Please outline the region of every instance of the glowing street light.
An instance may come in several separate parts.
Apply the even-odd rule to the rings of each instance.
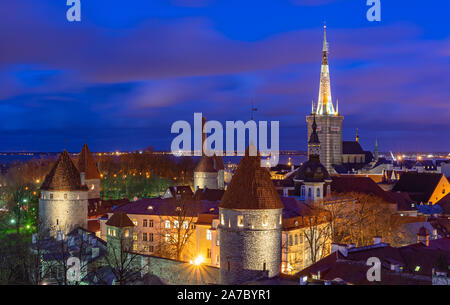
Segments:
[[[15,224],[16,223],[15,219],[11,219],[10,222],[11,224]]]
[[[197,265],[197,266],[202,264],[204,261],[204,260],[203,256],[200,255],[198,256],[193,260],[195,261],[191,261],[192,264]]]

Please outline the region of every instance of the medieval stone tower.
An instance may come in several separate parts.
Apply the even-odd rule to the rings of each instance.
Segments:
[[[329,68],[328,63],[328,45],[326,39],[326,25],[324,31],[321,72],[318,101],[316,108],[313,102],[311,115],[307,116],[306,119],[308,127],[308,139],[310,138],[312,131],[313,114],[316,114],[317,132],[321,144],[320,157],[321,161],[330,173],[335,173],[334,169],[332,165],[338,165],[342,163],[342,128],[343,116],[339,115],[338,109],[338,105],[336,102],[336,111],[334,108],[331,93]]]
[[[58,231],[62,231],[66,233],[77,227],[81,227],[87,229],[88,209],[88,191],[86,186],[82,185],[79,173],[67,151],[63,150],[57,161],[45,179],[41,187],[41,197],[39,200],[39,217],[41,225],[41,231],[47,234],[54,235]]]
[[[281,230],[283,205],[266,169],[260,167],[260,156],[249,156],[248,147],[246,153],[242,159],[219,205],[219,224],[218,228],[220,244],[220,284],[239,284],[263,276],[274,277],[279,275],[281,267]]]
[[[78,169],[80,173],[81,183],[82,185],[86,185],[88,189],[88,199],[100,199],[100,175],[97,166],[87,145],[88,144],[84,144],[84,145],[78,159]]]
[[[194,171],[194,192],[200,189],[225,189],[224,174],[224,166],[223,162],[222,157],[214,155],[215,156],[208,156],[203,153],[201,159]],[[202,131],[202,148],[206,140],[206,133]],[[206,123],[206,119],[202,117],[202,126],[204,127]]]

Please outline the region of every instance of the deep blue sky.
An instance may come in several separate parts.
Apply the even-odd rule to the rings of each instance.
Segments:
[[[430,3],[401,0],[382,0],[382,21],[373,23],[366,21],[366,0],[279,0],[275,1],[195,0],[82,0],[82,23],[69,23],[66,19],[66,0],[2,0],[0,4],[0,151],[58,151],[64,148],[77,152],[86,141],[93,151],[134,150],[151,145],[158,149],[167,150],[174,135],[170,135],[170,125],[178,119],[193,121],[193,111],[202,112],[210,120],[249,120],[251,98],[258,108],[256,120],[280,120],[280,144],[282,149],[306,149],[306,128],[305,115],[310,111],[311,99],[317,100],[319,80],[323,21],[327,22],[333,99],[339,98],[339,110],[344,116],[344,139],[352,140],[358,126],[363,147],[372,150],[377,136],[382,151],[450,151],[450,43],[447,1],[441,0]]]

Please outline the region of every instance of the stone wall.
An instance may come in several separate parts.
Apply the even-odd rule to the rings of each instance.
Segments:
[[[89,179],[85,180],[86,185],[88,188],[88,199],[99,199],[100,197],[100,179]]]
[[[206,188],[211,189],[218,189],[218,174],[215,172],[194,172],[194,192],[198,189],[202,189]]]
[[[220,214],[219,234],[220,246],[220,264],[221,268],[220,277],[220,284],[237,284],[253,280],[262,276],[273,277],[279,275],[281,267],[281,209],[243,210],[221,209]],[[242,226],[237,222],[241,216],[243,220]]]
[[[219,284],[219,268],[205,265],[195,265],[187,262],[183,262],[154,256],[144,255],[139,255],[140,270],[142,275],[149,273],[159,277],[164,283],[172,285],[194,285]]]
[[[57,230],[61,230],[67,233],[78,226],[87,229],[88,207],[88,191],[42,191],[40,200],[39,201],[39,217],[42,224],[41,230],[44,232],[49,231],[53,236]]]

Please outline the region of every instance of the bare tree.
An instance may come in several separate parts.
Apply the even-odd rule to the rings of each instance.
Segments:
[[[309,256],[312,264],[316,262],[329,254],[329,249],[331,241],[331,226],[329,220],[329,213],[326,213],[326,211],[317,211],[312,215],[303,217],[305,226],[304,235],[308,248]]]

